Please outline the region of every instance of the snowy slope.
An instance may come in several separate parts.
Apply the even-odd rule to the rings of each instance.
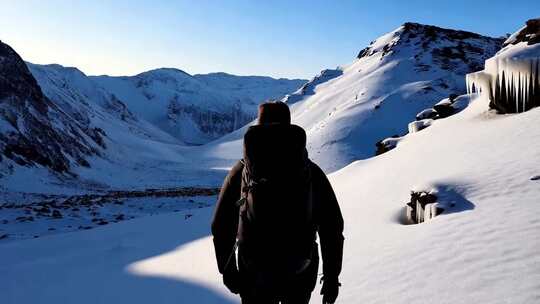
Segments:
[[[130,77],[91,76],[92,80],[125,102],[129,109],[144,119],[188,144],[203,144],[239,128],[254,118],[258,104],[269,99],[280,98],[286,94],[295,90],[306,81],[303,80],[274,79],[269,77],[251,76],[236,76],[223,73],[217,73],[193,76],[178,69],[163,68],[149,71]]]
[[[464,75],[481,69],[484,61],[493,55],[500,47],[502,40],[481,36],[473,33],[446,29],[412,23],[407,23],[397,29],[377,39],[368,47],[362,50],[354,62],[337,70],[329,70],[315,78],[302,89],[283,100],[292,104],[293,121],[306,129],[308,136],[308,147],[312,157],[328,172],[341,168],[356,159],[364,159],[374,155],[376,142],[384,138],[405,133],[408,122],[414,120],[417,113],[453,93],[460,95],[466,92]]]
[[[516,115],[498,116],[487,110],[487,99],[477,99],[466,110],[449,118],[436,121],[430,128],[407,136],[396,149],[375,158],[355,162],[330,176],[342,208],[346,225],[346,239],[340,303],[535,303],[540,296],[540,258],[537,253],[540,247],[540,192],[539,181],[531,177],[540,174],[537,165],[540,161],[540,130],[535,127],[540,117],[540,108]],[[143,218],[93,230],[46,237],[38,239],[0,244],[0,297],[7,303],[57,302],[62,303],[128,302],[133,303],[176,303],[181,302],[216,303],[237,303],[238,299],[227,292],[222,286],[213,257],[213,249],[208,226],[212,209],[202,209],[187,220],[181,215],[175,214]],[[398,218],[411,189],[429,190],[436,188],[442,200],[455,202],[455,207],[430,222],[408,226],[400,225]],[[312,303],[320,302],[318,291],[314,291]]]

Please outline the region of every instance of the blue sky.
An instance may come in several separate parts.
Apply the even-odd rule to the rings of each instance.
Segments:
[[[109,0],[77,1],[58,0],[38,1],[4,1],[0,13],[0,39],[14,48],[25,60],[36,63],[55,63],[77,67],[87,74],[131,75],[157,67],[175,67],[192,74],[222,71],[242,75],[267,75],[275,77],[293,77],[310,78],[325,68],[331,68],[351,62],[359,51],[372,40],[408,21],[472,31],[491,36],[500,36],[519,29],[528,18],[540,17],[540,1],[499,0],[491,1],[416,1],[338,1],[279,1],[263,0],[241,1],[205,1],[137,1]]]

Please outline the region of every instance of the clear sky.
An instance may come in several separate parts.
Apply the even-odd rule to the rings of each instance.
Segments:
[[[419,1],[415,0],[399,1],[372,0],[368,1],[268,0],[237,1],[233,0],[182,0],[174,1],[74,0],[34,0],[2,0],[0,4],[0,39],[14,48],[25,60],[36,63],[55,63],[77,67],[87,74],[131,75],[159,67],[175,67],[192,74],[222,71],[242,75],[267,75],[275,77],[291,77],[310,78],[322,70],[351,62],[359,51],[372,40],[408,21],[472,31],[491,36],[500,36],[519,29],[528,18],[540,17],[540,0]]]

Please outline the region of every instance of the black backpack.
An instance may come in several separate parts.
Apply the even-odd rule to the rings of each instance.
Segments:
[[[311,163],[307,156],[305,131],[300,126],[285,124],[270,124],[250,127],[244,137],[244,168],[242,174],[241,198],[238,204],[240,208],[240,215],[238,232],[239,256],[243,266],[254,272],[273,275],[278,277],[291,276],[302,272],[312,263],[316,229],[313,219],[313,207],[311,175]]]

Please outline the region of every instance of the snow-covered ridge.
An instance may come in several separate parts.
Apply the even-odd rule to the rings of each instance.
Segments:
[[[286,94],[294,91],[306,81],[302,80],[274,79],[269,77],[255,76],[237,76],[224,73],[219,73],[192,75],[177,69],[163,68],[145,72],[129,77],[90,76],[91,80],[106,91],[114,95],[124,102],[133,113],[187,144],[203,144],[235,130],[246,124],[255,117],[258,104],[269,99],[280,98]]]
[[[405,24],[375,40],[360,52],[356,60],[335,70],[324,71],[298,91],[283,100],[292,104],[293,121],[306,129],[308,136],[308,147],[311,157],[328,172],[334,171],[357,159],[363,159],[374,156],[376,150],[375,143],[389,136],[405,134],[407,130],[407,124],[415,119],[416,114],[452,94],[460,95],[466,93],[464,76],[468,73],[481,69],[483,62],[495,54],[500,48],[503,42],[503,38],[492,38],[473,33],[414,23]]]
[[[335,69],[328,69],[322,70],[319,74],[315,76],[311,79],[295,92],[291,94],[286,95],[281,101],[291,105],[301,100],[306,96],[315,94],[314,90],[316,86],[337,77],[342,75],[343,73],[342,69],[339,68]]]
[[[298,79],[278,79],[260,76],[237,76],[224,73],[198,74],[193,76],[181,70],[173,68],[163,68],[147,71],[134,76],[87,76],[75,67],[64,67],[58,64],[42,65],[27,63],[46,95],[62,104],[67,105],[64,99],[75,99],[84,106],[93,103],[117,112],[120,118],[125,119],[142,120],[169,134],[185,144],[203,144],[241,127],[254,118],[258,104],[269,99],[280,98],[286,94],[294,91],[307,81]],[[71,110],[76,111],[77,105],[72,103]]]

